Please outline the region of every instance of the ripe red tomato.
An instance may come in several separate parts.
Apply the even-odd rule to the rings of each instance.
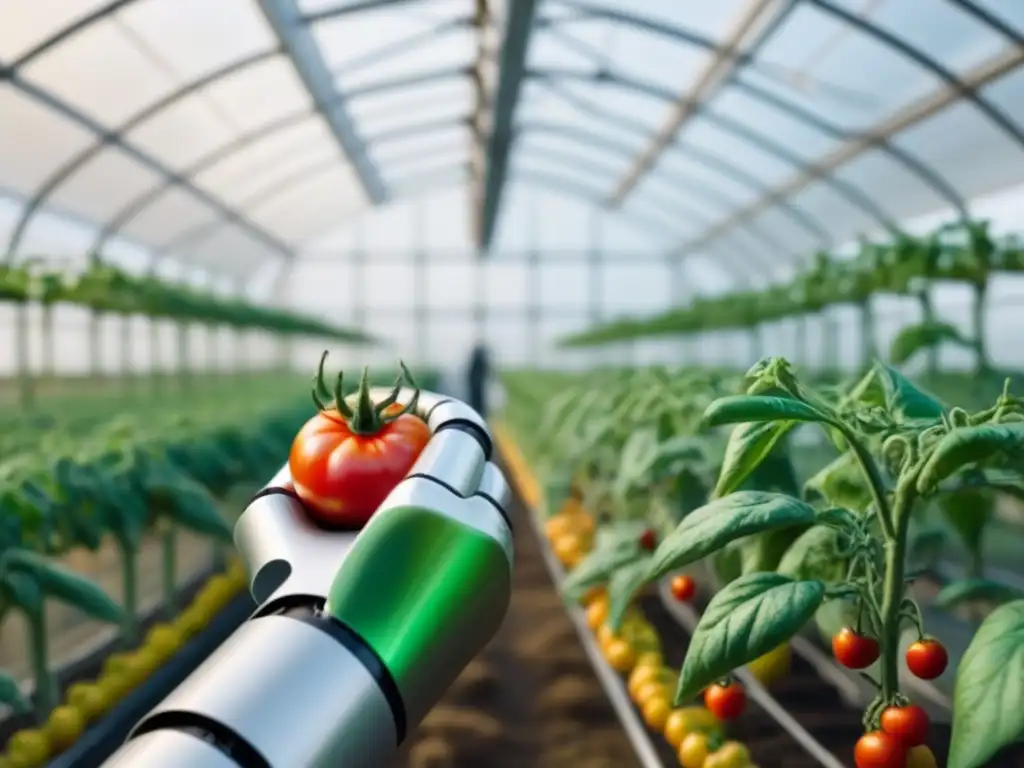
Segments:
[[[907,754],[907,750],[895,737],[883,732],[871,732],[863,735],[856,743],[854,757],[857,768],[904,768]]]
[[[849,627],[844,627],[832,638],[832,645],[834,656],[839,663],[851,669],[863,669],[869,666],[877,660],[880,654],[879,642],[873,638],[859,634]]]
[[[934,639],[924,639],[911,644],[906,653],[906,659],[907,665],[911,672],[920,679],[929,680],[939,677],[946,669],[948,662],[948,654],[942,643]]]
[[[672,579],[670,587],[673,596],[677,601],[684,602],[689,600],[695,595],[696,589],[695,581],[689,576],[685,575],[678,575]]]
[[[655,533],[652,529],[647,529],[642,532],[639,541],[640,546],[643,550],[650,551],[656,550],[657,545],[657,537]]]
[[[339,408],[337,396],[331,406],[324,406],[318,396],[322,391],[313,391],[320,412],[306,423],[294,439],[289,458],[289,467],[295,491],[316,522],[333,527],[358,528],[365,524],[390,492],[406,475],[430,439],[431,433],[426,423],[408,411],[411,407],[385,402],[376,405],[370,400],[368,377],[365,371],[355,406],[342,401]],[[316,383],[323,389],[323,359]]]
[[[927,713],[920,707],[916,705],[908,705],[901,707],[887,707],[882,713],[880,722],[882,731],[897,738],[900,743],[907,747],[916,747],[924,744],[927,738],[930,722]]]
[[[706,709],[719,720],[726,721],[739,717],[745,709],[746,701],[746,695],[745,690],[739,682],[734,681],[713,684],[706,689],[704,699]]]

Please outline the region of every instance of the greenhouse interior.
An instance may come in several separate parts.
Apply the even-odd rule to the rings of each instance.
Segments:
[[[1024,0],[0,0],[0,768],[1021,768],[1024,764],[1024,53]]]

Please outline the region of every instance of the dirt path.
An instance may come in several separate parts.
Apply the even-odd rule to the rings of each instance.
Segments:
[[[496,638],[463,674],[440,705],[430,714],[393,768],[627,768],[638,767],[637,760],[595,676],[548,575],[524,508],[517,500],[514,511],[516,526],[516,566],[513,598],[508,617]]]

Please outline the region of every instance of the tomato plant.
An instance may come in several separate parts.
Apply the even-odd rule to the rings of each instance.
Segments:
[[[882,731],[889,735],[893,736],[903,745],[907,747],[916,747],[924,744],[929,731],[930,721],[925,711],[915,704],[899,707],[888,707],[881,713],[880,722]]]
[[[684,602],[691,600],[694,596],[696,592],[696,584],[693,578],[687,575],[678,575],[672,579],[670,586],[672,595],[677,601]]]
[[[859,633],[850,627],[844,627],[832,638],[832,646],[834,655],[837,661],[849,668],[858,670],[867,668],[879,658],[880,648],[878,641]]]
[[[722,681],[711,685],[705,690],[704,699],[706,708],[717,718],[724,721],[735,719],[741,715],[746,706],[746,692],[742,685],[735,681]]]
[[[318,411],[296,435],[289,456],[289,468],[296,493],[316,522],[330,527],[359,528],[366,523],[386,497],[409,471],[430,439],[429,427],[415,413],[419,392],[407,368],[401,364],[404,376],[414,392],[406,405],[396,403],[401,390],[401,377],[390,396],[378,403],[371,401],[368,369],[364,369],[358,392],[348,400],[343,394],[343,371],[337,375],[331,405],[323,403],[331,395],[324,380],[325,352],[321,358],[313,389],[313,399]]]
[[[906,652],[906,663],[911,672],[921,679],[930,680],[940,676],[946,669],[948,662],[948,655],[944,646],[935,639],[923,639],[913,643]]]

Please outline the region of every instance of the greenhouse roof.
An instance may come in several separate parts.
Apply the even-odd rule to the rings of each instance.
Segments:
[[[671,255],[721,254],[723,260],[747,256],[765,242],[783,258],[841,244],[861,232],[891,230],[910,217],[937,211],[962,212],[976,198],[1024,179],[1024,4],[1015,0],[628,0],[350,0],[13,0],[0,11],[0,186],[20,204],[0,229],[8,252],[18,257],[33,250],[32,229],[53,210],[92,223],[91,252],[127,239],[154,253],[230,275],[250,276],[258,265],[286,260],[368,209],[454,185],[467,185],[477,249],[501,240],[502,189],[511,184],[537,186],[599,205],[659,237]]]

